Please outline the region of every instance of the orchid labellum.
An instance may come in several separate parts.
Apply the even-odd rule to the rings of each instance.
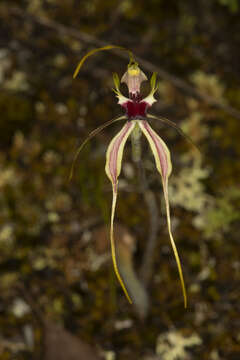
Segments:
[[[147,97],[142,98],[140,90],[142,81],[147,81],[147,78],[132,57],[126,71],[120,80],[117,74],[112,75],[115,86],[114,91],[118,99],[118,104],[120,104],[125,113],[124,115],[109,121],[93,131],[83,143],[78,150],[74,159],[73,166],[79,153],[87,141],[98,133],[104,128],[116,121],[126,120],[124,125],[111,141],[107,150],[105,171],[112,184],[113,197],[112,202],[110,233],[112,256],[115,273],[129,302],[132,302],[118,269],[114,238],[114,220],[118,190],[118,178],[121,172],[123,152],[127,140],[131,134],[134,144],[134,139],[139,141],[141,132],[146,137],[155,160],[156,167],[161,177],[165,202],[168,231],[172,248],[173,250],[177,265],[183,293],[185,308],[187,305],[187,299],[183,275],[180,261],[177,249],[172,235],[168,194],[168,179],[171,173],[172,169],[171,159],[169,149],[161,138],[150,126],[148,120],[151,119],[157,119],[177,129],[183,136],[187,137],[174,123],[167,119],[148,114],[148,110],[156,100],[154,95],[157,90],[156,73],[153,74],[150,81],[151,90]],[[128,88],[129,97],[123,96],[120,90],[120,83],[125,83]],[[79,71],[80,65],[74,73],[74,78]],[[98,50],[107,50],[110,48],[101,48]],[[73,167],[70,175],[72,176]],[[82,66],[83,59],[80,63]]]

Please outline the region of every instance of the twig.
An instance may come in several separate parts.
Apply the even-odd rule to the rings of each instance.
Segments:
[[[159,67],[141,57],[136,57],[137,61],[150,72],[157,72],[160,77],[168,81],[188,95],[206,103],[210,105],[221,109],[230,115],[236,118],[240,119],[240,110],[237,109],[227,104],[221,100],[221,102],[213,97],[203,94],[183,80],[173,75]],[[54,30],[61,34],[67,35],[75,38],[85,43],[98,47],[106,46],[108,43],[104,41],[100,40],[93,36],[83,32],[71,27],[68,27],[57,22],[43,17],[37,17],[28,13],[17,7],[13,7],[8,9],[11,13],[15,15],[31,21]],[[118,56],[125,59],[128,59],[128,54],[117,50],[112,51],[117,52]]]

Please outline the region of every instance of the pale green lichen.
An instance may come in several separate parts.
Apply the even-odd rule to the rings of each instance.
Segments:
[[[200,337],[195,333],[194,333],[187,337],[183,336],[180,332],[176,331],[169,331],[158,336],[157,340],[156,349],[156,353],[160,356],[162,360],[184,360],[189,358],[186,348],[189,348],[195,346],[201,345],[202,341]]]
[[[16,317],[20,318],[22,317],[26,314],[30,312],[30,308],[28,304],[22,298],[16,297],[18,298],[15,298],[11,307],[11,311]]]
[[[204,124],[203,123],[204,118],[203,114],[198,111],[194,111],[182,122],[181,127],[184,132],[189,135],[194,142],[197,143],[204,139],[208,136],[209,132],[209,131],[208,127]]]
[[[2,189],[6,186],[17,186],[19,183],[19,178],[16,174],[16,172],[14,168],[9,166],[4,168],[1,165],[0,167],[0,190],[4,190]]]
[[[9,79],[5,81],[4,88],[8,90],[15,91],[25,91],[29,90],[29,84],[27,80],[26,74],[23,72],[19,71],[15,70],[12,75]]]
[[[196,71],[193,75],[192,73],[191,79],[194,84],[198,89],[198,90],[206,96],[207,95],[214,97],[216,99],[222,99],[224,94],[224,89],[225,91],[224,85],[222,84],[217,76],[213,74],[208,74],[201,71]]]
[[[12,246],[15,239],[13,225],[9,223],[10,224],[5,223],[0,229],[0,248],[3,246],[11,247]]]
[[[238,206],[240,199],[240,189],[237,187],[230,187],[225,191],[220,194],[220,196],[209,203],[205,211],[201,213],[196,216],[193,223],[198,229],[202,230],[205,237],[208,238],[218,238],[222,236],[226,232],[230,231],[230,228],[234,221],[240,221],[240,211]]]
[[[178,206],[182,207],[189,211],[193,211],[199,213],[203,211],[208,203],[211,202],[211,197],[205,192],[205,188],[202,181],[208,177],[210,173],[210,169],[202,166],[202,160],[198,157],[192,158],[189,154],[182,157],[183,164],[182,168],[178,174],[172,176],[169,186],[169,192],[172,204]]]
[[[112,351],[104,351],[102,352],[102,356],[103,356],[105,360],[115,360],[116,358],[116,353]]]

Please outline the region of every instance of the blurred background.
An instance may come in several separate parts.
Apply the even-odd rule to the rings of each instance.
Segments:
[[[239,238],[240,214],[240,141],[240,88],[239,84],[240,6],[238,0],[150,0],[146,1],[68,0],[1,0],[0,5],[0,299],[0,359],[89,360],[99,359],[114,360],[192,360],[239,360],[240,353],[239,283],[240,279]],[[77,79],[73,80],[72,75],[81,57],[92,49],[107,44],[123,45],[134,52],[142,69],[149,78],[157,70],[160,83],[152,113],[169,118],[185,131],[201,149],[201,157],[174,129],[152,120],[151,125],[168,145],[172,155],[173,169],[169,184],[173,231],[183,266],[189,301],[188,309],[184,309],[180,283],[167,231],[161,183],[146,141],[142,141],[146,186],[142,185],[132,161],[130,141],[125,149],[115,227],[119,267],[135,302],[132,307],[127,301],[116,279],[111,261],[108,229],[111,201],[111,185],[104,172],[106,147],[122,125],[114,124],[96,137],[86,146],[76,164],[73,180],[69,184],[68,177],[76,149],[91,131],[122,112],[113,92],[112,73],[124,74],[128,61],[126,54],[117,50],[99,53],[84,64]],[[143,91],[149,90],[145,83]]]

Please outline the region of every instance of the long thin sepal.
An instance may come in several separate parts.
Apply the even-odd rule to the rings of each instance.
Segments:
[[[161,176],[162,180],[164,195],[166,210],[168,229],[171,245],[173,250],[177,265],[181,284],[183,293],[184,301],[184,307],[187,308],[187,298],[185,286],[181,264],[177,249],[172,235],[170,214],[168,194],[168,177],[170,176],[172,168],[170,153],[166,145],[163,141],[158,135],[150,126],[147,121],[139,120],[138,122],[141,129],[148,141],[155,159],[156,166]]]
[[[171,228],[171,223],[170,212],[168,194],[168,190],[167,183],[166,181],[164,185],[163,183],[164,195],[166,208],[167,222],[169,235],[172,247],[176,261],[178,269],[180,280],[182,288],[183,295],[184,301],[184,307],[187,308],[187,296],[186,291],[183,274],[182,270],[181,263],[178,253],[172,233]]]
[[[116,258],[116,253],[114,237],[114,221],[116,205],[118,186],[118,177],[121,171],[122,157],[125,144],[129,136],[133,130],[136,124],[135,122],[127,122],[117,135],[113,138],[109,145],[106,156],[106,163],[105,170],[107,175],[112,183],[113,195],[111,215],[110,233],[111,247],[112,257],[114,269],[119,282],[129,302],[132,303],[132,301],[129,295],[123,280],[119,272],[117,263]]]
[[[93,49],[86,54],[80,61],[73,75],[73,78],[76,78],[82,66],[87,59],[89,57],[93,55],[98,52],[103,51],[114,49],[118,49],[126,51],[129,53],[130,59],[133,57],[132,52],[125,48],[121,46],[113,45],[109,45],[102,47]]]
[[[114,221],[116,205],[117,196],[117,192],[113,191],[112,205],[111,216],[110,232],[111,250],[113,265],[115,273],[122,288],[130,304],[131,303],[132,305],[132,301],[129,295],[123,280],[119,272],[117,263],[116,258],[116,252],[114,236]]]
[[[110,125],[118,121],[126,119],[126,116],[122,116],[115,118],[108,121],[91,132],[88,136],[78,148],[75,153],[75,155],[72,164],[69,177],[69,182],[72,179],[74,170],[75,164],[80,153],[88,141],[98,134],[104,129]]]
[[[191,137],[186,134],[183,130],[172,121],[164,117],[158,117],[154,115],[148,113],[147,118],[152,119],[158,120],[165,124],[166,124],[173,128],[184,138],[200,153],[201,153],[201,151],[197,145],[194,142],[191,138]]]

